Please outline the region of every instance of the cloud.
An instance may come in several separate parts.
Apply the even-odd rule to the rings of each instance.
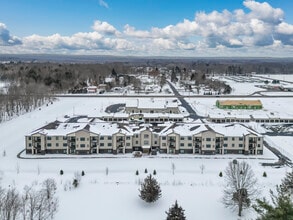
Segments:
[[[8,46],[17,45],[22,43],[20,39],[14,36],[11,36],[5,24],[1,23],[0,24],[0,45],[3,46]]]
[[[96,20],[94,23],[94,25],[92,27],[93,30],[100,33],[108,35],[118,35],[119,33],[116,28],[108,23],[108,22]]]
[[[103,0],[99,0],[99,5],[106,8],[109,8],[108,4]]]
[[[184,19],[180,22],[173,24],[169,24],[162,28],[154,27],[145,30],[126,24],[121,31],[111,24],[106,21],[95,20],[91,31],[76,33],[70,36],[63,36],[59,34],[48,36],[31,35],[20,39],[10,35],[5,25],[0,23],[0,45],[13,46],[11,51],[48,52],[57,52],[91,54],[100,53],[98,54],[139,55],[163,55],[186,56],[214,56],[245,55],[243,56],[269,54],[274,55],[287,54],[291,56],[293,49],[293,24],[287,23],[284,19],[284,12],[278,8],[274,8],[269,4],[265,2],[261,3],[253,0],[246,0],[242,2],[246,10],[242,9],[205,12],[196,12],[193,19]],[[6,47],[5,51],[9,52],[11,47]]]

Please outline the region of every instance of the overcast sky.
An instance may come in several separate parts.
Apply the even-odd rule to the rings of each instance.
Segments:
[[[188,57],[231,56],[289,57],[293,57],[293,0],[270,0],[264,1],[242,0],[0,0],[0,53],[38,53],[61,54],[81,54],[145,56],[184,56]]]

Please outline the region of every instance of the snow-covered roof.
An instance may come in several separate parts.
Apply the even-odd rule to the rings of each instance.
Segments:
[[[235,137],[244,136],[250,134],[255,134],[253,135],[262,136],[253,130],[241,124],[237,123],[234,124],[209,124],[208,126],[214,131],[225,136],[237,136]]]
[[[178,103],[177,102],[173,102],[174,99],[155,99],[151,98],[153,99],[146,99],[142,101],[137,100],[133,100],[126,102],[126,108],[129,107],[134,107],[140,109],[157,109],[172,108],[176,108],[178,107]]]

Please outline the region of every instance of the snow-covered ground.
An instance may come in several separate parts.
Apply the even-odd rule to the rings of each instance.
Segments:
[[[261,190],[260,196],[267,195],[269,190],[279,183],[288,168],[275,169],[268,167],[262,167],[260,163],[266,161],[274,161],[275,157],[267,150],[263,156],[228,155],[224,157],[219,156],[183,157],[178,156],[167,158],[156,157],[150,158],[123,158],[61,159],[19,159],[15,156],[24,148],[24,135],[36,128],[65,115],[80,114],[86,114],[93,111],[103,111],[108,105],[121,102],[116,98],[93,98],[62,98],[50,105],[26,114],[7,122],[0,124],[0,168],[3,187],[14,186],[21,190],[25,184],[30,184],[35,180],[40,182],[47,177],[55,178],[58,184],[58,195],[60,203],[59,211],[56,216],[55,220],[74,219],[133,220],[162,219],[166,217],[165,211],[176,201],[184,208],[187,219],[221,219],[232,220],[237,219],[237,214],[224,207],[221,200],[225,183],[223,178],[219,178],[219,172],[224,170],[230,160],[237,158],[241,160],[245,159],[252,167],[258,179],[258,184]],[[146,175],[144,171],[146,167],[151,174],[155,168],[157,172],[156,178],[161,185],[162,196],[155,204],[145,204],[138,196],[139,183]],[[85,170],[85,175],[82,179],[80,186],[76,189],[68,189],[73,179],[74,172]],[[193,99],[193,103],[201,102],[208,107],[215,104],[215,100]],[[241,219],[255,219],[255,211],[247,210]],[[175,175],[172,174],[171,163],[175,164]],[[282,142],[282,147],[290,146],[290,142]],[[276,106],[283,102],[278,100],[274,101]],[[200,168],[202,164],[205,168],[202,174]],[[268,177],[261,177],[265,170]],[[62,168],[64,176],[58,175]],[[135,175],[135,170],[139,170],[139,176]],[[106,168],[110,170],[106,176]],[[268,106],[273,109],[273,103]],[[5,150],[6,156],[2,156]],[[265,100],[263,105],[267,105]]]
[[[254,115],[260,117],[274,114],[277,115],[281,115],[293,117],[293,107],[292,98],[268,98],[257,97],[253,98],[245,98],[247,100],[253,100],[257,99],[261,100],[263,105],[263,109],[259,110],[231,110],[219,109],[216,105],[216,100],[226,100],[227,98],[189,98],[185,99],[190,102],[197,113],[202,116],[207,116],[210,114],[222,116],[227,115],[237,115],[238,117],[245,116]],[[235,100],[244,99],[244,98],[228,98],[230,100]]]
[[[263,75],[258,75],[261,76],[269,78],[279,80],[288,81],[293,83],[293,75],[291,74],[267,74]]]

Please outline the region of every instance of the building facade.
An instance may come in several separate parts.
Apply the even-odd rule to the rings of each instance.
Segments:
[[[262,104],[260,100],[217,100],[216,102],[216,106],[221,109],[262,109]]]
[[[76,122],[72,123],[56,121],[36,130],[25,136],[26,154],[102,154],[106,153],[113,154],[122,154],[131,153],[135,151],[140,151],[146,154],[166,153],[167,154],[206,154],[210,155],[217,154],[246,154],[257,155],[263,153],[263,136],[241,124],[204,124],[200,122],[189,123],[180,123],[168,122],[160,124],[135,124],[111,123],[98,120],[90,120],[87,122]]]

